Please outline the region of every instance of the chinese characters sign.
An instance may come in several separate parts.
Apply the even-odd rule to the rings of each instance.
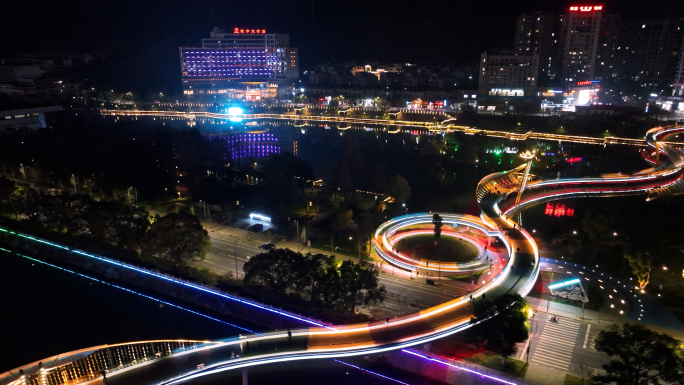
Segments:
[[[571,6],[570,9],[570,11],[591,12],[589,11],[600,11],[602,10],[602,6]]]
[[[569,217],[574,216],[575,209],[571,207],[566,207],[566,205],[561,203],[553,204],[555,203],[547,203],[545,209],[544,213],[545,215],[558,217],[565,216]]]
[[[263,29],[241,29],[236,27],[233,31],[234,34],[265,34],[267,30]]]

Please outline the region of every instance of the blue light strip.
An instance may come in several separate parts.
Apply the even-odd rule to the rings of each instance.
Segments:
[[[13,252],[4,248],[0,248],[3,251],[15,255],[61,270],[68,273],[74,274],[79,276],[96,282],[105,284],[118,289],[155,301],[167,305],[189,312],[193,314],[213,320],[245,331],[263,336],[263,334],[245,328],[198,312],[190,309],[185,308],[180,306],[133,290],[92,277],[46,262],[21,254]]]
[[[319,322],[304,318],[282,311],[270,308],[244,299],[233,297],[223,293],[194,284],[174,279],[166,276],[109,259],[97,256],[50,242],[37,238],[14,232],[0,227],[0,231],[12,234],[37,242],[68,251],[114,265],[167,281],[184,286],[223,298],[257,308],[289,318],[295,319],[309,324],[333,330],[337,329]]]
[[[470,369],[462,367],[434,358],[429,357],[406,349],[402,349],[401,351],[424,359],[430,361],[438,363],[443,365],[448,366],[461,370],[474,374],[503,383],[511,385],[518,385],[515,383],[489,375]]]
[[[549,289],[553,289],[557,287],[561,287],[569,285],[580,282],[580,279],[576,278],[577,279],[574,279],[558,283],[551,285],[548,286]]]
[[[335,359],[333,360],[337,362],[354,368],[361,371],[380,377],[389,380],[405,385],[410,385],[410,384],[378,373],[360,367],[346,362]]]

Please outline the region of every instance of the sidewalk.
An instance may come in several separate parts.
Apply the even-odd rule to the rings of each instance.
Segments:
[[[527,383],[535,385],[560,385],[564,384],[567,373],[561,370],[529,362],[527,370],[523,379]]]

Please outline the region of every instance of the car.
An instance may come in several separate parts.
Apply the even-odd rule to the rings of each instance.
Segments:
[[[258,223],[260,224],[255,224],[251,226],[249,226],[247,230],[249,231],[256,232],[260,232],[262,231],[264,227],[263,224],[262,224]]]
[[[265,250],[270,250],[276,247],[273,243],[262,243],[259,247]]]

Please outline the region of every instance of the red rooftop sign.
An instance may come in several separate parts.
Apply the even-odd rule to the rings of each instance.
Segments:
[[[546,205],[544,214],[548,216],[553,216],[558,217],[565,216],[570,217],[574,216],[575,209],[571,207],[566,207],[566,205],[560,203],[556,204],[548,203]]]
[[[601,6],[571,6],[570,9],[570,11],[591,12],[589,11],[601,11],[603,7]]]
[[[234,34],[265,34],[267,30],[263,29],[241,29],[236,27],[233,31]]]

